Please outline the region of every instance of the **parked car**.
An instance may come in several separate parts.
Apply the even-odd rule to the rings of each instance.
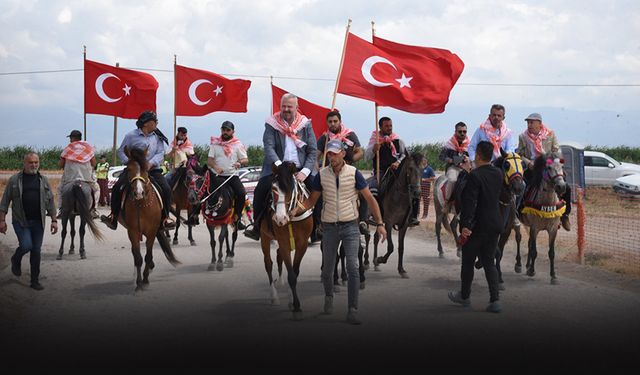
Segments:
[[[634,174],[640,174],[640,165],[629,163],[619,162],[610,156],[604,153],[595,151],[584,151],[585,179],[586,185],[599,185],[612,186],[618,178]]]
[[[251,203],[253,200],[253,193],[260,177],[261,171],[261,167],[246,167],[238,169],[238,174],[242,183],[247,193],[247,198]]]
[[[618,193],[622,195],[629,196],[633,196],[640,199],[640,174],[635,174],[617,178],[613,185],[613,190]]]
[[[109,168],[108,173],[107,180],[108,178],[108,187],[110,193],[111,191],[113,186],[118,179],[123,170],[127,167],[125,166],[115,166]]]

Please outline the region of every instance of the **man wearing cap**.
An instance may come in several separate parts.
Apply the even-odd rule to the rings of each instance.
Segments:
[[[254,226],[244,231],[245,236],[258,241],[260,237],[260,223],[266,207],[266,201],[272,185],[272,165],[278,166],[284,161],[292,162],[299,168],[295,176],[300,181],[307,181],[309,177],[315,175],[317,170],[317,149],[316,140],[310,120],[298,111],[298,99],[295,95],[288,93],[281,96],[281,110],[266,119],[265,128],[263,135],[264,155],[261,177],[255,189],[253,202],[254,210]]]
[[[143,111],[136,122],[137,129],[133,130],[126,134],[118,150],[118,156],[124,165],[128,162],[128,158],[125,152],[125,147],[129,150],[135,148],[147,150],[146,159],[148,163],[149,171],[149,176],[161,189],[161,193],[163,204],[163,218],[162,229],[170,229],[175,228],[175,222],[169,218],[169,211],[171,204],[171,188],[162,174],[161,166],[164,160],[165,152],[165,145],[168,146],[168,140],[164,134],[157,128],[158,120],[154,111]],[[117,181],[112,188],[111,203],[111,212],[109,216],[102,215],[101,220],[110,228],[114,230],[117,228],[118,219],[121,206],[122,190],[127,180],[126,168],[120,175]]]
[[[64,170],[58,188],[59,209],[61,210],[62,206],[62,194],[69,184],[79,180],[90,185],[93,195],[94,204],[91,211],[93,218],[98,218],[98,214],[95,207],[100,198],[100,188],[96,180],[94,169],[96,165],[96,161],[94,149],[90,144],[82,140],[82,133],[78,130],[74,130],[66,137],[70,138],[70,143],[63,149],[58,166]],[[60,216],[60,210],[57,215]]]
[[[500,151],[501,147],[505,152],[514,152],[516,146],[512,137],[512,133],[504,121],[505,117],[505,107],[500,104],[494,104],[491,107],[489,116],[479,127],[474,133],[469,144],[468,149],[469,158],[473,161],[475,158],[476,148],[479,142],[484,141],[490,142],[494,147],[492,161],[501,155]]]
[[[541,115],[538,113],[531,113],[525,120],[527,123],[527,129],[519,135],[519,141],[517,151],[526,165],[527,169],[524,174],[524,179],[528,187],[531,180],[531,171],[533,167],[534,160],[538,157],[543,154],[556,158],[562,158],[559,144],[555,133],[543,124]],[[569,215],[571,211],[571,192],[569,184],[562,198],[565,202],[566,206],[565,212],[561,217],[561,222],[564,229],[570,231],[570,226]]]
[[[234,222],[236,222],[242,215],[246,198],[246,191],[237,173],[237,169],[248,164],[248,159],[246,150],[243,144],[234,136],[235,128],[234,124],[230,121],[224,121],[221,126],[221,133],[220,137],[212,136],[207,162],[208,167],[212,169],[215,173],[228,179],[226,183],[232,188],[235,198],[234,214],[235,214]]]
[[[165,178],[169,184],[169,185],[173,187],[173,178],[178,168],[185,166],[189,156],[194,155],[194,148],[187,136],[187,131],[186,127],[178,127],[176,136],[171,145],[171,149],[167,154],[172,161],[171,164],[171,170],[165,176]]]
[[[341,241],[344,247],[347,261],[348,285],[348,305],[347,322],[351,324],[362,324],[357,317],[359,285],[358,252],[360,232],[358,226],[358,200],[363,198],[368,202],[377,226],[377,232],[383,242],[386,237],[386,232],[378,204],[370,192],[363,176],[356,168],[346,163],[344,159],[346,154],[344,144],[339,140],[335,139],[328,142],[327,147],[327,158],[330,164],[323,168],[314,178],[310,185],[312,191],[310,197],[302,203],[302,207],[296,207],[292,212],[292,217],[306,210],[305,207],[313,207],[322,195],[323,203],[321,220],[324,229],[322,241],[323,249],[323,264],[335,264],[338,247]],[[324,314],[331,314],[333,310],[333,277],[334,267],[322,267],[322,279],[325,293]]]
[[[106,157],[104,154],[99,156],[99,161],[96,166],[96,176],[98,184],[100,188],[100,192],[99,205],[103,206],[107,205],[109,201],[108,180],[108,171],[110,166],[106,159]]]

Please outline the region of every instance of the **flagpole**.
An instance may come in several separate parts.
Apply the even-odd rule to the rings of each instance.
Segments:
[[[83,99],[83,104],[84,106],[83,110],[84,124],[83,131],[84,129],[84,141],[88,140],[87,139],[86,117],[86,92]],[[86,60],[86,46],[87,45],[83,46],[83,60]],[[87,61],[83,61],[83,68],[84,70],[85,62]]]
[[[352,20],[348,18],[348,24],[346,28],[345,35],[340,63],[337,77],[332,100],[331,110],[333,110],[335,107],[336,98],[337,94],[338,84],[343,66],[345,54],[346,54],[346,48],[347,40]]]
[[[379,139],[378,110],[378,106],[377,102],[374,102],[375,109],[374,114],[375,112],[375,128],[376,140],[376,144],[379,144]],[[378,183],[378,187],[379,189],[380,179],[380,158],[379,147],[376,153],[376,178]],[[371,20],[372,32],[372,37],[375,37],[375,22]]]
[[[116,166],[117,157],[116,153],[117,135],[117,116],[114,116],[113,131],[113,145],[112,149],[113,161],[113,166]],[[119,63],[117,62],[115,67],[119,67]]]
[[[271,99],[271,106],[269,110],[269,116],[273,115],[273,96],[273,77],[274,76],[270,75],[270,83],[272,92]]]
[[[176,72],[177,60],[177,56],[178,55],[174,54],[174,113],[173,120],[174,118],[173,129],[173,136],[172,141],[176,139],[177,125],[177,118],[176,114],[177,102],[177,79],[176,81],[177,76]]]

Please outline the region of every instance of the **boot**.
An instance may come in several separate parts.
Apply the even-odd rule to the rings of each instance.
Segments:
[[[102,215],[100,216],[100,220],[109,228],[113,230],[116,230],[118,225],[117,220],[114,220],[113,215],[113,214],[108,215],[110,216]]]
[[[40,284],[38,280],[36,280],[31,282],[30,287],[35,290],[39,291],[44,289],[44,287]]]
[[[13,255],[11,258],[11,269],[12,273],[16,276],[21,276],[21,262],[17,259],[16,255]]]
[[[247,237],[256,241],[260,241],[260,232],[256,223],[253,223],[255,224],[251,226],[251,228],[245,230],[244,233],[245,237]]]
[[[568,215],[562,215],[561,218],[561,224],[563,228],[567,231],[570,231],[571,227]]]
[[[176,228],[176,222],[168,216],[164,218],[164,219],[160,229],[163,230],[172,230]]]

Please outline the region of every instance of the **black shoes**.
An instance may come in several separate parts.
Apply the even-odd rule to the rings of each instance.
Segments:
[[[20,262],[16,259],[15,255],[11,257],[11,269],[12,273],[16,276],[21,276],[21,266]]]
[[[409,222],[409,225],[410,227],[419,226],[420,222],[417,218],[411,218]]]
[[[35,281],[31,283],[30,287],[35,290],[39,291],[44,289],[44,287],[37,281]]]
[[[258,229],[257,229],[254,224],[250,229],[246,229],[244,232],[245,237],[247,237],[256,241],[258,241],[260,238],[260,234]]]
[[[109,228],[113,230],[116,230],[117,226],[117,221],[112,220],[111,216],[101,215],[100,218],[101,221]]]

